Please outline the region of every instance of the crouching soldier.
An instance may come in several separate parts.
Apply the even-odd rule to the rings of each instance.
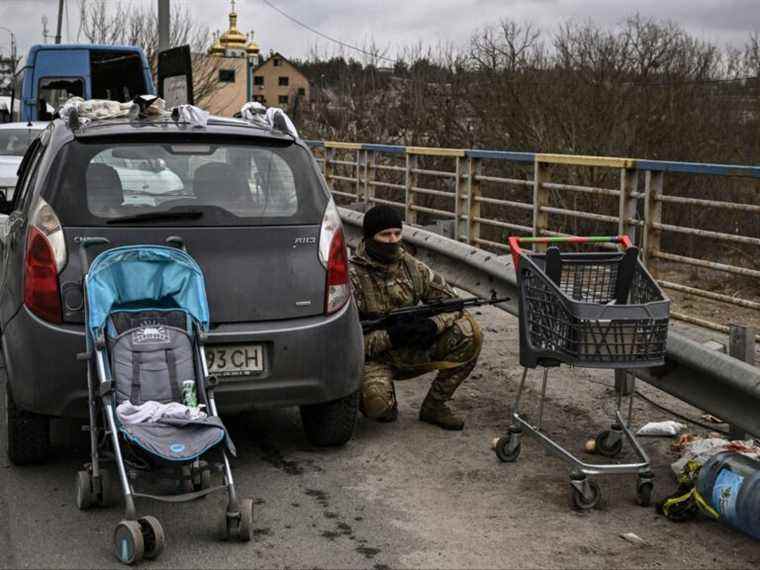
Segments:
[[[464,310],[392,325],[386,330],[376,330],[364,336],[365,360],[359,408],[365,416],[386,422],[396,420],[398,412],[393,381],[412,378],[434,370],[438,371],[420,409],[418,419],[450,430],[462,430],[464,420],[445,404],[474,368],[481,349],[481,332],[475,320]],[[404,250],[401,243],[402,221],[396,210],[388,206],[380,205],[372,208],[364,216],[363,239],[350,262],[350,276],[361,319],[365,319],[400,308],[457,297],[443,278]]]

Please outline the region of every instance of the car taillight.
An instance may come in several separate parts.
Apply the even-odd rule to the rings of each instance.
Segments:
[[[320,235],[319,250],[320,261],[327,271],[326,286],[325,311],[328,315],[343,307],[350,297],[350,292],[348,272],[348,262],[345,242],[340,217],[334,202],[331,199],[327,206],[323,217]]]
[[[60,222],[52,208],[40,198],[31,215],[26,247],[24,282],[24,303],[34,314],[47,321],[57,323],[62,323],[62,311],[58,275],[65,265],[67,256],[63,232]]]

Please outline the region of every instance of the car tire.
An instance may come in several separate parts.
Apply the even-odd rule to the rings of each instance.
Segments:
[[[317,446],[341,446],[348,442],[353,434],[358,408],[358,391],[344,397],[333,401],[318,404],[301,406],[300,411],[305,434],[310,443]]]
[[[5,396],[5,401],[7,424],[7,452],[9,460],[16,465],[23,465],[41,463],[48,458],[50,450],[50,417],[33,413],[17,408],[14,401],[6,377]]]

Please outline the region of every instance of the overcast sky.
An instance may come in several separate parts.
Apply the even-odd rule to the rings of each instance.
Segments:
[[[760,0],[349,0],[270,0],[272,4],[296,18],[326,34],[360,46],[373,42],[393,57],[398,46],[447,42],[457,45],[466,43],[473,30],[506,17],[521,21],[531,21],[548,34],[566,19],[591,20],[605,26],[614,26],[627,16],[640,12],[641,16],[673,20],[694,34],[713,43],[741,45],[751,32],[760,31]],[[239,27],[242,31],[255,30],[257,42],[265,53],[272,49],[290,57],[305,57],[316,44],[322,53],[340,49],[287,19],[260,0],[238,0]],[[0,0],[0,26],[12,29],[17,36],[21,54],[33,43],[43,43],[41,17],[46,16],[51,35],[55,32],[58,0]],[[211,31],[226,29],[230,0],[172,0],[172,4],[186,6],[197,19]],[[69,16],[63,20],[63,40],[76,41],[80,0],[66,0]],[[0,52],[7,56],[9,49],[9,35],[0,29]],[[136,3],[157,5],[157,0],[130,0]],[[120,0],[106,0],[111,5]]]

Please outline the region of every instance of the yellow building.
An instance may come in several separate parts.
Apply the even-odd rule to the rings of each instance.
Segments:
[[[253,30],[247,35],[238,30],[238,15],[235,10],[235,0],[231,0],[228,30],[221,34],[214,34],[214,40],[206,55],[200,57],[195,69],[204,70],[207,77],[205,93],[200,99],[200,104],[212,114],[230,116],[238,112],[246,102],[257,100],[268,106],[279,106],[285,109],[290,109],[299,102],[304,102],[308,99],[309,91],[308,81],[294,66],[278,53],[270,53],[270,57],[264,61],[259,48],[253,40]]]
[[[271,53],[269,58],[253,70],[253,100],[259,101],[267,106],[278,106],[284,109],[290,109],[297,105],[297,101],[304,102],[309,100],[309,83],[305,76],[291,63],[279,53]]]
[[[205,75],[205,94],[201,97],[200,104],[212,114],[226,116],[231,116],[240,110],[244,103],[250,100],[250,70],[260,63],[260,49],[253,40],[253,30],[247,35],[239,31],[237,26],[238,16],[235,10],[235,0],[232,0],[229,16],[229,28],[223,33],[215,33],[213,43],[206,56],[200,56],[194,66]]]

